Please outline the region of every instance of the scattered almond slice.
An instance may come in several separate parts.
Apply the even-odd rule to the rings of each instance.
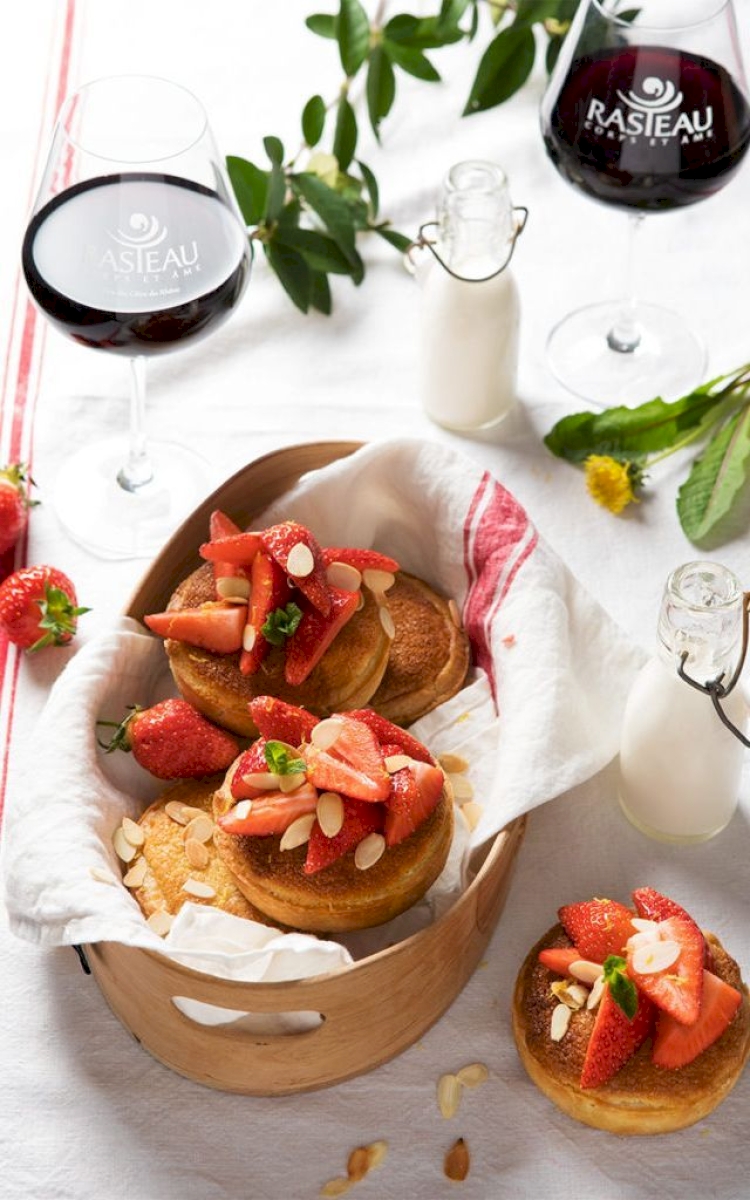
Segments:
[[[396,635],[396,630],[393,618],[388,608],[384,606],[379,609],[379,617],[381,625],[389,640],[394,640]]]
[[[303,542],[298,542],[291,547],[286,560],[286,572],[296,578],[306,578],[314,571],[315,563],[313,554],[309,547]]]
[[[250,593],[250,580],[244,576],[220,576],[216,582],[216,592],[219,597],[231,603],[243,603],[248,600]]]
[[[165,910],[161,909],[151,914],[146,923],[153,932],[160,936],[166,935],[169,931],[173,922],[173,917]]]
[[[552,1041],[557,1042],[561,1041],[567,1031],[571,1019],[572,1011],[565,1003],[559,1003],[553,1011],[551,1020],[550,1031],[550,1036]]]
[[[588,995],[588,990],[578,983],[571,983],[565,980],[555,980],[550,987],[552,994],[561,1002],[567,1005],[571,1010],[576,1011],[585,1005]]]
[[[360,870],[366,870],[372,867],[380,858],[384,852],[386,847],[385,839],[381,833],[369,833],[356,847],[354,856],[355,866]]]
[[[605,983],[604,975],[600,974],[589,993],[586,1003],[587,1010],[593,1010],[598,1004],[604,991]]]
[[[413,764],[414,760],[405,754],[388,755],[384,761],[386,771],[390,774],[394,773]]]
[[[171,820],[183,825],[187,825],[189,818],[185,812],[185,807],[181,802],[174,800],[166,802],[164,810]]]
[[[331,838],[336,836],[342,828],[344,819],[344,805],[341,797],[337,792],[327,791],[319,795],[316,811],[318,821],[325,836]]]
[[[630,920],[632,925],[639,933],[648,932],[656,932],[658,928],[658,923],[652,920],[638,917],[634,917]]]
[[[366,1146],[360,1146],[352,1150],[347,1161],[347,1176],[353,1182],[358,1182],[362,1180],[368,1172],[370,1168],[368,1149]]]
[[[445,1155],[444,1164],[444,1173],[449,1180],[456,1182],[463,1182],[468,1175],[470,1167],[470,1158],[468,1148],[464,1138],[458,1138]]]
[[[235,805],[232,811],[235,818],[239,820],[244,820],[250,813],[253,807],[252,800],[248,799],[243,799]]]
[[[378,1168],[382,1164],[386,1157],[388,1152],[388,1142],[384,1140],[377,1140],[365,1146],[368,1156],[368,1169],[371,1170]]]
[[[463,1087],[473,1088],[482,1084],[488,1080],[489,1076],[489,1070],[483,1063],[475,1062],[462,1067],[456,1074],[456,1076]]]
[[[312,744],[321,750],[327,750],[331,748],[339,738],[344,728],[343,722],[337,718],[327,718],[317,723],[312,730],[310,738]]]
[[[186,838],[184,846],[185,855],[191,867],[201,870],[205,870],[208,866],[210,862],[210,854],[207,846],[200,841],[193,838]]]
[[[182,890],[188,894],[201,899],[213,899],[216,895],[216,891],[211,885],[193,877],[189,876],[182,885]]]
[[[472,800],[474,795],[474,789],[470,780],[464,774],[456,774],[450,773],[449,778],[453,793],[455,799],[459,802]]]
[[[279,777],[279,790],[285,794],[290,794],[295,791],[307,781],[307,776],[305,771],[294,771]]]
[[[279,790],[280,777],[277,773],[258,771],[260,772],[250,772],[241,776],[243,784],[262,790],[274,791]]]
[[[117,879],[107,868],[91,867],[89,872],[92,879],[103,884],[117,884]]]
[[[388,591],[395,584],[395,575],[391,572],[386,571],[376,568],[366,568],[362,574],[362,579],[365,585],[372,591],[378,594],[382,594]]]
[[[581,982],[590,986],[593,985],[602,972],[601,965],[587,960],[576,960],[570,964],[568,970],[570,975]]]
[[[316,817],[315,813],[306,813],[295,819],[287,828],[281,837],[279,847],[281,851],[292,850],[308,842]]]
[[[360,571],[352,565],[338,561],[334,561],[326,568],[326,580],[329,585],[351,593],[359,591],[362,583],[362,576]]]
[[[320,1196],[326,1198],[334,1198],[344,1195],[353,1185],[353,1181],[348,1177],[341,1176],[330,1180],[320,1189]]]
[[[118,826],[113,835],[112,840],[113,846],[117,855],[124,863],[128,863],[132,861],[136,855],[137,849],[125,836],[122,826]]]
[[[214,823],[211,817],[204,813],[199,816],[192,819],[186,827],[184,835],[186,841],[191,839],[201,843],[205,843],[209,841],[213,835],[214,831]]]
[[[460,1104],[462,1085],[456,1074],[446,1073],[439,1078],[437,1085],[437,1103],[442,1116],[446,1119],[452,1118],[456,1113]]]
[[[133,846],[137,848],[143,845],[145,839],[145,835],[142,827],[130,818],[126,816],[122,822],[122,829],[125,839]]]
[[[632,967],[639,974],[654,974],[666,969],[674,964],[680,956],[681,948],[677,941],[664,939],[651,944],[637,947],[632,956]]]
[[[447,752],[438,756],[438,762],[445,772],[449,774],[458,774],[465,773],[469,767],[469,763],[462,756],[452,753]]]
[[[246,624],[243,630],[242,639],[242,644],[243,650],[249,653],[253,650],[257,637],[257,630],[250,624]]]
[[[145,857],[139,856],[135,861],[123,878],[124,885],[129,888],[140,888],[144,881],[148,868],[148,864]]]
[[[460,810],[467,822],[470,831],[473,831],[479,823],[483,814],[483,807],[474,801],[469,801],[460,805]]]

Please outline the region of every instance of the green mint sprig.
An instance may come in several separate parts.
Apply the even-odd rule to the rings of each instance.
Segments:
[[[285,744],[278,741],[270,740],[265,745],[264,752],[267,765],[271,773],[283,776],[304,772],[306,768],[305,761],[301,758],[293,756]]]
[[[302,616],[302,612],[298,605],[291,601],[285,607],[275,609],[269,614],[261,628],[261,634],[269,643],[275,646],[281,646],[296,630],[299,625]]]
[[[610,955],[605,960],[603,967],[604,978],[609,987],[612,998],[631,1022],[636,1015],[638,1008],[638,998],[636,986],[625,972],[626,960],[618,956]]]

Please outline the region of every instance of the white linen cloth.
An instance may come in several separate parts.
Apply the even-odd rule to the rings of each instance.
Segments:
[[[360,956],[408,935],[455,899],[465,879],[469,847],[478,848],[512,819],[592,777],[614,757],[625,696],[641,655],[540,538],[528,515],[503,486],[457,451],[404,438],[368,447],[304,479],[257,522],[262,527],[290,517],[308,525],[322,545],[370,546],[394,556],[401,566],[457,600],[477,665],[465,689],[415,726],[413,731],[437,754],[450,750],[465,758],[482,817],[470,838],[464,818],[457,820],[457,847],[425,903],[391,924],[352,939]],[[79,651],[59,678],[40,717],[17,800],[8,812],[3,849],[6,905],[12,931],[48,946],[113,940],[181,956],[180,926],[163,941],[148,928],[134,899],[122,885],[109,886],[95,876],[104,869],[120,873],[110,838],[125,815],[135,819],[163,787],[128,756],[102,754],[97,743],[97,719],[118,719],[133,702],[145,708],[170,691],[163,642],[126,617]],[[232,942],[225,955],[242,957],[247,969],[234,977],[259,979],[256,960],[246,939],[256,937],[252,924],[216,911],[213,925],[204,918],[202,949],[215,953],[219,942]],[[324,957],[316,939],[280,938],[276,942],[286,964],[281,977],[289,978],[343,965],[349,959],[334,948]],[[272,953],[265,943],[259,953],[263,960]],[[190,928],[190,943],[196,949],[196,929]]]

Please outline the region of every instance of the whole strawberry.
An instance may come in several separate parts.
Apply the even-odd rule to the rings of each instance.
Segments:
[[[42,565],[22,568],[8,576],[0,585],[0,627],[14,644],[32,652],[53,645],[63,645],[71,641],[77,630],[77,618],[90,609],[78,606],[74,585],[63,572],[54,567]]]
[[[37,502],[29,500],[29,485],[32,481],[24,464],[10,464],[0,469],[0,555],[15,545],[27,526],[29,509]]]
[[[137,762],[157,778],[165,780],[199,778],[226,769],[239,753],[239,744],[232,735],[212,724],[184,699],[167,699],[145,710],[135,706],[128,716],[119,724],[110,742],[102,745],[108,753],[118,749],[132,752]],[[98,725],[113,725],[113,722],[99,721]]]

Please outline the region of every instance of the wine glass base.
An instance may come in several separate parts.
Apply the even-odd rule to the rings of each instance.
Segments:
[[[152,441],[147,448],[155,471],[153,480],[131,493],[117,484],[117,475],[128,453],[125,439],[114,437],[84,447],[66,460],[60,470],[55,483],[54,504],[60,522],[73,540],[98,557],[111,560],[154,557],[183,520],[212,489],[215,483],[210,464],[198,454],[177,443]]]
[[[550,333],[547,344],[548,364],[556,379],[571,392],[598,408],[619,406],[632,407],[659,396],[666,400],[673,400],[687,393],[704,380],[707,357],[703,343],[684,323],[679,315],[659,306],[637,303],[634,311],[640,338],[638,346],[628,353],[611,349],[606,338],[621,317],[622,305],[615,302],[603,302],[577,310],[558,323]]]

